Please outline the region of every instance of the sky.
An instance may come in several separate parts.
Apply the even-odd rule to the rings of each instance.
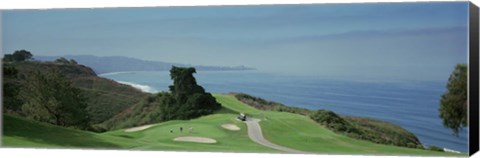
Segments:
[[[25,49],[31,51],[34,55],[46,55],[51,56],[70,55],[123,56],[149,60],[197,65],[234,66],[242,65],[255,68],[259,71],[297,75],[326,76],[354,79],[419,80],[445,81],[457,63],[467,63],[468,29],[468,2],[439,2],[435,3],[385,3],[351,4],[279,5],[245,6],[175,7],[87,9],[23,10],[2,10],[2,54],[11,53],[16,50]]]

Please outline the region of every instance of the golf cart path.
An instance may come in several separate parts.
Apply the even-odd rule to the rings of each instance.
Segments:
[[[267,140],[263,137],[261,128],[258,122],[261,120],[254,118],[249,118],[244,122],[247,124],[248,130],[248,135],[250,138],[252,140],[257,143],[261,145],[275,149],[289,153],[295,153],[308,154],[308,152],[301,151],[289,148],[272,143]]]

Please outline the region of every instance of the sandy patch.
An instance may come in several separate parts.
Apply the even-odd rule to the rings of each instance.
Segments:
[[[125,132],[134,132],[144,130],[149,128],[153,126],[154,125],[146,125],[137,127],[130,128],[125,130]]]
[[[238,125],[230,124],[225,124],[221,125],[222,127],[228,130],[236,131],[240,130],[240,127],[236,126]]]
[[[218,142],[214,139],[205,137],[198,137],[190,136],[187,136],[183,137],[178,137],[173,140],[176,141],[191,142],[202,143],[214,143]]]

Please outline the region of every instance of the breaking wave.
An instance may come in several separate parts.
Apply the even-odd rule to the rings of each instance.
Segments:
[[[129,85],[133,87],[142,91],[143,92],[151,93],[155,93],[158,92],[156,89],[147,85],[138,84],[129,82],[121,81],[116,81],[119,83]]]
[[[103,77],[113,75],[124,74],[135,73],[135,71],[123,71],[121,72],[115,72],[103,73],[96,75],[98,76],[102,76]]]

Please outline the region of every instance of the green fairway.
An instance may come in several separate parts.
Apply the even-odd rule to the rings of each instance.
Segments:
[[[119,148],[128,148],[133,147],[138,144],[131,143],[125,138],[102,135],[90,132],[60,127],[44,123],[29,120],[7,115],[3,115],[3,128],[2,145],[10,147],[34,147],[57,148],[70,148],[74,147],[91,148],[110,148],[114,149]]]
[[[240,112],[263,120],[260,123],[264,137],[270,142],[297,150],[315,153],[330,154],[398,155],[430,155],[453,156],[467,156],[457,154],[424,150],[377,144],[366,141],[356,140],[333,132],[321,126],[306,116],[284,112],[262,111],[249,106],[237,100],[234,96],[215,94],[214,96],[224,109],[217,113],[191,120],[179,120],[163,122],[144,130],[133,132],[125,132],[125,129],[112,131],[101,134],[60,127],[7,115],[4,116],[4,135],[2,142],[4,146],[15,147],[57,147],[65,148],[78,147],[83,148],[153,150],[203,151],[246,152],[280,152],[255,143],[248,137],[245,123],[235,120]],[[208,144],[172,141],[173,139],[180,136],[197,136],[215,139],[218,143]],[[230,131],[220,126],[227,123],[236,125],[242,129],[238,131]],[[189,127],[193,127],[193,132],[189,132]],[[183,126],[183,132],[178,131]],[[174,133],[169,133],[172,128]]]
[[[401,147],[377,144],[365,141],[358,140],[337,134],[321,126],[312,120],[305,116],[284,112],[262,111],[251,107],[237,100],[233,95],[214,95],[221,104],[225,107],[236,111],[254,115],[254,116],[263,119],[260,123],[264,137],[273,143],[294,149],[318,153],[354,154],[381,155],[423,155],[462,156],[459,154],[449,153],[407,148]]]
[[[10,116],[5,116],[4,134],[2,145],[12,147],[54,147],[69,148],[73,147],[92,148],[102,148],[148,150],[168,150],[191,151],[209,151],[244,152],[278,152],[278,151],[256,144],[248,138],[245,124],[235,120],[236,114],[216,114],[186,121],[170,121],[158,124],[150,128],[141,131],[133,132],[127,132],[123,129],[100,134],[77,130],[64,128]],[[207,144],[188,142],[181,142],[173,141],[173,139],[182,136],[198,136],[212,138],[218,142],[214,144]],[[221,125],[226,123],[235,124],[242,129],[238,131],[232,131],[222,128]],[[179,130],[181,126],[184,130],[181,134]],[[189,127],[193,127],[193,132],[189,132]],[[171,128],[174,132],[170,133]]]
[[[158,124],[145,130],[136,132],[125,132],[123,129],[102,134],[103,135],[123,137],[142,145],[135,147],[136,149],[159,150],[166,150],[201,151],[216,151],[239,152],[277,152],[277,151],[257,144],[250,140],[248,137],[245,124],[235,120],[236,115],[232,114],[215,114],[196,119],[185,121],[170,121]],[[214,144],[207,144],[188,142],[179,142],[173,141],[173,139],[180,136],[195,136],[206,137],[215,139],[218,142]],[[227,123],[234,124],[240,127],[241,131],[232,131],[222,128],[221,125]],[[190,133],[188,129],[192,127],[194,132]],[[180,133],[180,126],[184,129],[182,133]],[[170,129],[174,129],[174,133],[170,133]]]

